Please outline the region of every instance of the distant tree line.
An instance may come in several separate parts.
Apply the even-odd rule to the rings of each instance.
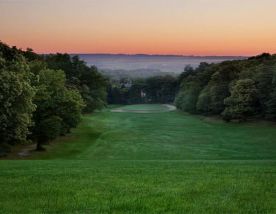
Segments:
[[[35,53],[29,48],[25,51],[12,47],[0,42],[0,155],[9,151],[11,145],[31,141],[37,143],[37,150],[43,150],[42,145],[59,136],[66,134],[80,122],[82,113],[90,113],[105,106],[106,102],[106,94],[107,81],[98,71],[96,67],[89,67],[82,61],[77,56],[73,57],[67,54],[54,54],[42,56]]]
[[[276,120],[276,55],[263,54],[245,60],[227,61],[217,64],[213,64],[201,63],[199,67],[195,69],[189,66],[185,68],[185,72],[182,73],[179,78],[180,85],[180,89],[175,100],[175,103],[178,109],[191,113],[206,115],[218,115],[222,116],[224,120],[229,121],[233,120],[244,121],[250,118],[258,118]]]
[[[165,75],[174,76],[178,76],[178,74],[170,72],[166,72],[156,69],[152,69],[148,68],[146,69],[137,69],[127,70],[119,69],[114,70],[110,69],[105,69],[100,71],[103,75],[108,76],[110,80],[114,80],[119,81],[123,79],[133,79],[131,80],[138,79],[146,79],[151,77],[160,76],[167,76]]]
[[[166,75],[164,76],[156,76],[147,78],[143,78],[135,79],[124,78],[118,81],[114,80],[110,81],[108,88],[108,104],[131,104],[154,103],[173,103],[179,86],[177,77]]]

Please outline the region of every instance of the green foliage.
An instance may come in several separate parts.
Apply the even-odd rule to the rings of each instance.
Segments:
[[[67,54],[60,54],[45,56],[43,57],[35,53],[29,48],[25,51],[12,47],[0,42],[0,140],[1,138],[0,146],[6,150],[6,144],[13,144],[26,141],[30,139],[38,143],[38,150],[42,149],[42,144],[46,143],[60,135],[64,135],[77,126],[81,119],[81,113],[85,106],[85,112],[92,112],[105,106],[106,92],[106,80],[98,71],[96,67],[89,67],[77,57],[72,57]]]
[[[203,88],[208,82],[211,77],[211,74],[214,72],[212,67],[213,66],[206,63],[201,63],[199,67],[195,70],[190,69],[192,68],[187,68],[185,69],[187,73],[182,74],[180,77],[182,80],[179,93],[176,97],[175,102],[176,106],[180,109],[191,113],[197,113],[199,109],[200,110],[202,103],[203,99],[202,101],[203,96],[200,96],[200,92],[204,89]],[[210,94],[208,92],[205,96]]]
[[[5,59],[6,63],[10,63],[14,61],[18,60],[18,59],[20,56],[20,51],[15,47],[10,48],[9,46],[5,44],[0,41],[0,49],[1,57],[3,57]]]
[[[176,98],[175,103],[179,109],[193,113],[198,113],[206,115],[223,115],[224,118],[228,120],[232,118],[241,119],[253,116],[256,116],[260,118],[274,118],[273,113],[273,91],[275,86],[274,81],[276,74],[276,55],[263,54],[258,56],[250,58],[246,60],[228,61],[213,65],[204,64],[195,69],[187,68],[184,73],[180,75],[181,87]],[[247,100],[241,104],[237,97],[239,92],[233,90],[233,85],[234,85],[241,80],[247,80],[248,78],[255,82],[250,95],[253,100]],[[233,107],[238,105],[242,105],[239,108]],[[248,110],[250,106],[252,109]],[[236,88],[235,90],[241,90]]]
[[[184,68],[184,72],[181,73],[178,78],[179,85],[181,84],[183,80],[187,78],[189,75],[193,75],[195,72],[194,68],[192,66],[188,65]]]
[[[275,87],[270,96],[270,99],[266,102],[267,112],[266,110],[267,116],[267,117],[271,119],[276,120],[276,87]]]
[[[268,118],[271,119],[276,120],[276,68],[273,73],[272,85],[272,89],[270,94],[269,97],[269,98],[265,104],[266,106],[266,113]]]
[[[111,85],[111,83],[108,87],[107,92],[107,100],[108,104],[127,104],[128,94],[128,89],[124,88],[122,88],[118,85]],[[132,96],[132,100],[134,99]]]
[[[200,92],[201,89],[199,85],[195,82],[191,80],[188,80],[187,85],[186,83],[184,87],[185,89],[178,94],[176,98],[175,103],[177,107],[178,108],[184,111],[190,112],[191,113],[195,113],[196,111],[196,107],[198,96]]]
[[[210,92],[208,87],[205,87],[200,93],[200,94],[197,101],[196,107],[196,111],[203,114],[207,114],[211,112],[210,106],[211,98]]]
[[[66,88],[65,82],[66,80],[64,72],[60,70],[54,70],[46,69],[39,72],[39,80],[37,86],[37,92],[35,97],[34,102],[37,106],[34,116],[35,126],[33,130],[33,134],[32,138],[36,140],[38,144],[42,144],[49,141],[53,139],[52,136],[58,136],[62,134],[65,134],[70,131],[70,129],[75,127],[80,122],[81,116],[81,111],[84,106],[81,96],[78,91],[71,89]],[[50,123],[56,124],[55,128],[51,129],[45,129],[45,124]],[[47,130],[49,130],[49,134],[47,134]]]
[[[63,95],[58,97],[56,106],[57,110],[57,115],[59,115],[62,120],[62,134],[65,134],[69,132],[71,128],[76,128],[79,123],[81,120],[81,112],[85,105],[83,100],[80,94],[77,90],[67,89],[65,89]]]
[[[257,89],[255,85],[255,82],[251,79],[244,79],[242,80],[238,80],[231,90],[231,96],[225,99],[225,103],[226,107],[222,115],[223,115],[224,119],[226,120],[237,119],[241,121],[245,121],[248,117],[253,115],[257,113],[258,104]]]
[[[53,54],[45,57],[45,61],[48,67],[55,70],[60,69],[64,71],[66,76],[66,85],[71,88],[78,89],[85,103],[84,113],[85,111],[87,113],[103,108],[106,104],[107,91],[106,93],[107,86],[107,80],[101,75],[96,67],[92,66],[93,67],[88,67],[85,62],[81,60],[76,56],[71,57],[69,54],[59,54],[53,55]]]
[[[98,71],[96,67],[92,67],[88,70],[86,70],[81,74],[80,79],[81,85],[80,92],[83,98],[86,103],[86,106],[83,112],[90,113],[98,109],[101,109],[106,106],[107,88],[107,81]]]
[[[137,104],[146,103],[147,101],[147,100],[146,96],[143,96],[143,93],[146,93],[145,89],[147,85],[146,81],[143,79],[137,79],[139,80],[135,80],[132,82],[132,86],[128,89],[124,90],[127,94],[127,103],[130,104]]]
[[[224,99],[228,97],[230,95],[229,88],[230,82],[237,78],[238,69],[236,64],[233,65],[231,62],[225,62],[218,66],[217,65],[217,70],[212,76],[210,81],[208,85],[210,92],[210,109],[212,114],[220,114],[224,109],[225,108],[224,103]]]
[[[60,135],[62,126],[62,120],[60,117],[56,116],[51,116],[49,117],[44,119],[40,121],[39,122],[40,132],[38,137],[38,141],[41,143],[43,142],[47,142],[54,139]],[[40,143],[39,145],[41,145]]]
[[[12,53],[2,52],[0,51],[0,118],[0,144],[12,144],[25,142],[27,136],[29,132],[28,129],[32,123],[32,113],[35,109],[35,106],[32,102],[33,97],[35,92],[34,88],[30,84],[31,74],[27,64],[23,58],[15,54],[13,56],[13,49]]]
[[[274,65],[265,64],[261,64],[253,68],[243,70],[240,75],[240,78],[243,79],[250,78],[254,80],[255,81],[258,94],[258,98],[260,103],[260,107],[259,111],[264,117],[266,112],[267,112],[266,103],[268,100],[273,88],[273,79],[275,75],[276,77],[276,64]]]
[[[151,103],[172,103],[174,100],[177,88],[177,79],[172,76],[166,75],[168,76],[161,76],[151,77],[145,80],[145,87],[146,99]]]
[[[271,90],[273,87],[273,76],[276,71],[276,67],[275,66],[261,65],[256,68],[255,74],[253,77],[253,79],[256,83],[256,85],[258,97],[260,104],[260,111],[263,112],[264,115],[267,110],[266,107],[266,103],[270,95],[271,91]]]
[[[175,77],[168,75],[164,76],[158,76],[141,79],[132,80],[130,79],[122,79],[118,82],[114,81],[109,85],[108,90],[108,104],[130,104],[153,103],[173,103],[175,98],[176,93],[178,89],[178,81]]]
[[[30,62],[37,61],[41,61],[42,59],[42,57],[34,52],[31,48],[27,48],[26,51],[19,50],[20,54],[21,54]]]

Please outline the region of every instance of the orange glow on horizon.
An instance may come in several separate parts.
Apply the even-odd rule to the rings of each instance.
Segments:
[[[32,0],[10,1],[4,1],[0,3],[0,40],[10,45],[14,45],[24,49],[29,47],[40,53],[53,53],[57,52],[78,53],[115,53],[135,54],[139,53],[150,54],[208,55],[241,55],[248,56],[255,55],[265,52],[276,53],[276,14],[274,10],[276,6],[276,0],[246,0],[242,1],[238,0],[169,0],[141,0],[137,1],[125,0],[100,0],[82,0],[78,1],[68,0],[56,1],[52,0],[36,1]]]

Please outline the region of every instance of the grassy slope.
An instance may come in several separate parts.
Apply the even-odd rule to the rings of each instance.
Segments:
[[[176,112],[152,114],[112,113],[107,111],[90,116],[85,116],[81,126],[73,132],[72,136],[60,140],[49,147],[47,153],[34,155],[32,159],[47,159],[32,161],[0,161],[0,213],[18,212],[51,213],[55,212],[62,213],[111,213],[162,213],[166,212],[179,213],[187,212],[192,213],[272,213],[276,211],[274,203],[275,198],[276,168],[276,136],[275,127],[268,124],[228,124],[218,121],[210,121]]]

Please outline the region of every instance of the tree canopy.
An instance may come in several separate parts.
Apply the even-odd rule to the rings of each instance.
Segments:
[[[43,56],[37,54],[30,48],[24,51],[15,47],[10,47],[5,44],[0,42],[0,139],[0,155],[10,149],[9,145],[31,141],[36,142],[38,149],[42,150],[42,145],[59,136],[67,134],[71,129],[76,127],[80,121],[82,111],[89,112],[102,108],[106,103],[106,88],[107,84],[106,80],[98,71],[96,67],[89,67],[76,56],[71,57],[69,54],[54,54]]]
[[[180,76],[180,89],[175,100],[176,106],[180,109],[192,113],[208,115],[222,115],[225,120],[233,120],[231,119],[245,120],[253,117],[269,119],[275,118],[275,90],[276,68],[276,55],[263,54],[245,60],[227,61],[217,64],[208,64],[204,63],[195,69],[188,67]]]

